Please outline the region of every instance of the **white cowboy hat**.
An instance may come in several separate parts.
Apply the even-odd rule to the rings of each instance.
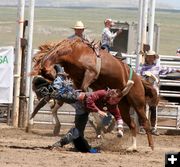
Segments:
[[[83,23],[82,21],[77,21],[74,27],[72,28],[75,29],[85,29],[86,28]]]
[[[106,18],[108,19],[105,19],[104,23],[111,22],[112,22],[112,19],[110,18]]]
[[[154,55],[157,59],[158,58],[158,54],[154,51],[152,50],[150,50],[146,52],[146,56]]]

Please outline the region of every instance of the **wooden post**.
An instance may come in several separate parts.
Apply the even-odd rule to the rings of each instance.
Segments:
[[[26,57],[25,50],[27,45],[27,41],[24,37],[22,40],[21,38],[22,48],[22,57],[21,72],[21,78],[20,93],[20,98],[19,96],[20,100],[19,113],[19,127],[24,127],[24,116],[27,111],[27,103],[25,93],[25,87],[26,87],[25,83],[26,77],[27,77],[25,73],[26,61]],[[24,31],[25,33],[25,28],[27,24],[25,25],[24,26]]]
[[[18,2],[17,25],[16,43],[15,52],[15,71],[14,80],[15,84],[14,91],[13,108],[13,125],[14,127],[18,127],[19,117],[19,104],[20,86],[21,69],[22,53],[21,42],[21,38],[23,38],[23,32],[24,16],[25,0],[19,0]]]

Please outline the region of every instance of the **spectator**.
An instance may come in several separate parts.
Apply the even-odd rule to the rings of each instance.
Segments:
[[[179,70],[168,67],[166,67],[160,66],[159,57],[154,51],[150,50],[145,54],[145,62],[140,68],[138,72],[144,79],[149,81],[149,82],[153,84],[154,88],[156,89],[158,94],[159,94],[159,75],[166,74],[174,72],[179,72]],[[157,107],[152,104],[148,104],[149,106],[150,117],[151,127],[151,131],[153,135],[159,135],[159,133],[157,130]],[[141,120],[139,120],[140,128],[138,133],[145,134],[145,131],[142,126]]]
[[[123,31],[121,30],[119,30],[115,33],[111,32],[110,30],[113,25],[113,24],[112,20],[108,18],[108,19],[105,20],[104,23],[105,26],[102,32],[101,48],[104,49],[105,49],[109,52],[111,49],[112,44],[115,37]]]
[[[72,39],[78,37],[85,40],[90,41],[90,39],[84,32],[84,31],[86,28],[83,23],[82,21],[77,21],[74,27],[73,26],[74,32],[75,33],[67,38]]]

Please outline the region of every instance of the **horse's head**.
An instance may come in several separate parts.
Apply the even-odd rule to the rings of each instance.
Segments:
[[[40,61],[35,61],[34,64],[33,69],[30,74],[31,76],[35,76],[40,75],[47,79],[51,81],[55,79],[56,75],[56,72],[54,68],[54,65],[49,66],[45,67],[47,66],[42,66]]]
[[[45,78],[51,81],[53,81],[56,77],[57,74],[55,68],[54,70],[54,65],[51,66],[47,67],[49,68],[42,68],[41,70],[41,74],[39,75],[41,75]]]

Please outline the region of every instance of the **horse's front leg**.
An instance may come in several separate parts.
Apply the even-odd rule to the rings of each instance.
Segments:
[[[92,70],[87,69],[84,74],[84,77],[81,87],[82,90],[86,91],[87,89],[91,84],[92,83],[93,83],[96,78],[97,72]]]
[[[60,101],[53,100],[53,102],[51,101],[50,105],[53,117],[54,117],[55,121],[55,126],[53,131],[53,135],[55,136],[59,135],[60,130],[61,126],[57,113],[59,108],[64,104],[62,103],[64,102]]]

